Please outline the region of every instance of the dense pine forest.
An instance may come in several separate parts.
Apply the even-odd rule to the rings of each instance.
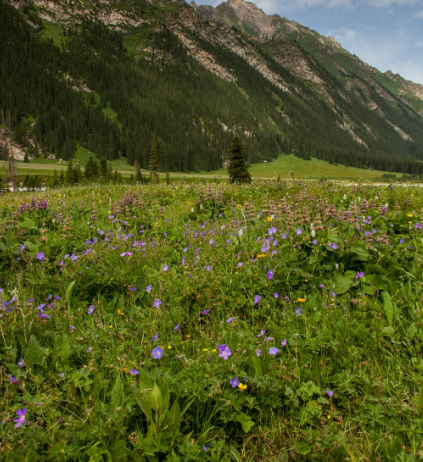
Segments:
[[[32,156],[54,154],[56,158],[71,159],[79,144],[107,161],[125,157],[130,164],[148,168],[153,136],[157,141],[158,157],[161,171],[208,171],[219,168],[227,158],[227,152],[234,134],[238,134],[247,148],[247,161],[253,163],[272,160],[282,153],[293,153],[305,159],[312,157],[352,166],[418,174],[423,173],[423,124],[418,115],[404,106],[399,112],[376,94],[372,95],[391,123],[366,107],[356,97],[346,100],[339,95],[340,83],[310,57],[310,64],[327,83],[328,93],[336,105],[336,111],[309,85],[276,62],[263,46],[254,45],[266,60],[268,67],[278,74],[288,86],[288,92],[274,85],[238,55],[196,35],[195,40],[223,66],[230,69],[237,83],[228,82],[214,75],[196,61],[163,21],[148,33],[149,43],[153,43],[155,52],[141,59],[133,54],[127,44],[127,34],[109,28],[100,22],[86,21],[59,31],[59,39],[49,39],[47,22],[40,19],[35,8],[28,5],[19,11],[0,0],[0,109],[10,111],[12,128],[16,142],[26,147]],[[342,126],[346,118],[354,127],[355,132],[365,144],[359,144]],[[413,141],[405,141],[392,127],[392,123],[410,135]]]

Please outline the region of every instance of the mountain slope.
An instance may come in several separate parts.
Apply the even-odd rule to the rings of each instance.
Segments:
[[[277,15],[270,16],[266,14],[253,3],[240,0],[229,0],[216,7],[196,5],[195,2],[190,3],[199,15],[208,20],[220,22],[234,27],[245,33],[261,38],[280,42],[289,41],[295,41],[316,59],[333,75],[342,81],[347,91],[351,92],[361,88],[371,87],[385,99],[389,100],[393,104],[397,104],[392,96],[396,96],[411,109],[416,111],[423,119],[423,86],[406,80],[390,72],[383,73],[363,62],[343,48],[341,44],[330,37],[325,37],[299,24],[295,21],[290,21]],[[374,102],[368,102],[375,109]],[[309,79],[313,80],[313,76],[309,74]]]
[[[0,108],[10,110],[16,140],[33,153],[53,153],[56,157],[71,158],[78,144],[110,160],[122,157],[147,169],[153,134],[158,140],[161,169],[174,171],[209,170],[222,167],[234,132],[240,134],[246,144],[248,160],[255,163],[273,159],[281,153],[293,153],[305,159],[313,157],[354,166],[412,173],[423,173],[423,123],[416,110],[381,84],[377,87],[368,84],[365,75],[354,75],[355,88],[350,88],[317,57],[309,53],[299,42],[290,40],[268,40],[261,30],[280,22],[281,18],[268,17],[262,13],[252,35],[236,29],[221,19],[217,22],[200,18],[198,6],[191,7],[182,0],[136,0],[124,2],[115,0],[54,1],[34,0],[9,3],[0,1],[0,49]]]

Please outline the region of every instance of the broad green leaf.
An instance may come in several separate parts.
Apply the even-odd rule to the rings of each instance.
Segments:
[[[150,398],[148,394],[144,394],[136,390],[135,394],[135,398],[142,411],[150,422],[153,422],[152,409]]]
[[[252,421],[250,417],[243,413],[237,416],[237,420],[240,422],[245,433],[248,433],[254,424],[255,424],[254,421]]]
[[[351,251],[354,255],[354,259],[361,261],[367,261],[371,256],[370,252],[369,251],[364,245],[360,244],[353,244],[350,249]]]
[[[114,386],[111,392],[111,403],[114,408],[120,406],[123,400],[123,393],[124,391],[123,386],[120,375],[118,375],[115,382]]]
[[[36,364],[42,364],[45,358],[49,353],[48,349],[41,346],[35,336],[31,335],[27,349],[25,355],[25,362],[32,368]]]
[[[385,291],[382,293],[383,305],[388,324],[391,328],[393,326],[394,306],[393,306],[391,298],[388,292]]]
[[[181,411],[178,403],[175,401],[169,412],[168,411],[167,420],[168,424],[180,424],[181,422]]]
[[[363,282],[369,283],[379,290],[387,289],[389,286],[389,284],[382,276],[374,274],[369,274],[371,275],[366,275],[364,279],[363,277]]]
[[[348,291],[351,287],[354,281],[354,278],[343,276],[345,275],[337,274],[334,281],[335,282],[335,286],[334,290],[335,294],[340,295],[338,294],[343,294]]]
[[[68,304],[68,313],[70,316],[71,304],[72,294],[74,286],[76,282],[77,281],[72,281],[72,282],[68,284],[66,291],[66,297]]]
[[[150,389],[153,387],[154,381],[145,371],[146,370],[141,369],[138,377],[139,381],[139,387],[141,390],[145,390]]]
[[[38,248],[39,247],[30,241],[24,241],[24,243],[25,247],[29,249],[29,251],[34,253],[37,252]]]
[[[161,408],[163,403],[162,395],[159,387],[155,381],[154,384],[151,390],[150,395],[150,399],[154,410],[158,411],[162,409]]]
[[[161,407],[161,419],[164,419],[169,408],[170,402],[170,395],[168,386],[166,382],[160,386],[160,387],[162,399],[163,403]]]

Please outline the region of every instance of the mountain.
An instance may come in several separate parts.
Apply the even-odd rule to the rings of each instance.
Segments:
[[[250,2],[231,0],[214,8],[188,4],[182,0],[32,0],[10,1],[0,0],[0,109],[8,113],[15,140],[32,155],[45,154],[70,159],[80,145],[107,159],[126,158],[129,163],[148,168],[152,137],[156,136],[161,169],[173,171],[212,170],[224,165],[233,134],[239,134],[247,148],[248,162],[269,161],[284,153],[293,153],[305,159],[312,157],[358,167],[423,174],[423,104],[421,87],[390,73],[382,74],[351,55],[333,40],[278,16],[268,16]]]
[[[206,20],[218,22],[232,26],[245,33],[255,37],[276,42],[282,42],[295,41],[333,75],[343,82],[346,92],[367,91],[367,87],[374,89],[378,94],[391,103],[395,103],[388,93],[392,93],[400,99],[412,110],[416,111],[423,119],[423,86],[406,80],[390,71],[382,73],[346,50],[332,37],[325,37],[299,24],[295,21],[290,21],[277,15],[270,16],[266,14],[253,3],[240,0],[228,0],[215,8],[208,6],[199,6],[192,1],[191,5],[198,14]],[[314,83],[318,83],[318,78],[315,74],[304,68],[304,64],[295,60],[291,60],[291,55],[284,59],[278,54],[278,47],[274,47],[275,58],[297,75]],[[368,98],[367,102],[372,109],[376,110],[375,102]]]

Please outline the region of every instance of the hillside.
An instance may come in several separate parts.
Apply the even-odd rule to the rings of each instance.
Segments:
[[[244,26],[229,21],[222,10],[235,5],[259,10],[254,5],[238,0],[223,4],[215,10],[188,5],[182,0],[90,1],[34,1],[0,2],[0,108],[9,113],[15,141],[32,155],[48,154],[65,159],[71,158],[79,145],[109,160],[124,158],[130,163],[148,168],[152,136],[158,139],[160,168],[165,171],[211,171],[223,166],[233,134],[239,133],[247,147],[248,162],[255,163],[272,160],[282,153],[294,153],[302,159],[314,158],[356,167],[410,173],[423,173],[423,125],[417,88],[400,77],[381,74],[370,85],[365,73],[349,71],[354,77],[339,75],[332,69],[335,61],[325,62],[322,55],[338,45],[297,24],[301,37],[290,36],[288,22],[282,18],[263,16],[257,27],[244,20]],[[320,39],[324,42],[317,51],[312,48]],[[204,11],[218,14],[204,19]],[[318,37],[314,43],[308,36]],[[391,88],[383,79],[393,83]]]

